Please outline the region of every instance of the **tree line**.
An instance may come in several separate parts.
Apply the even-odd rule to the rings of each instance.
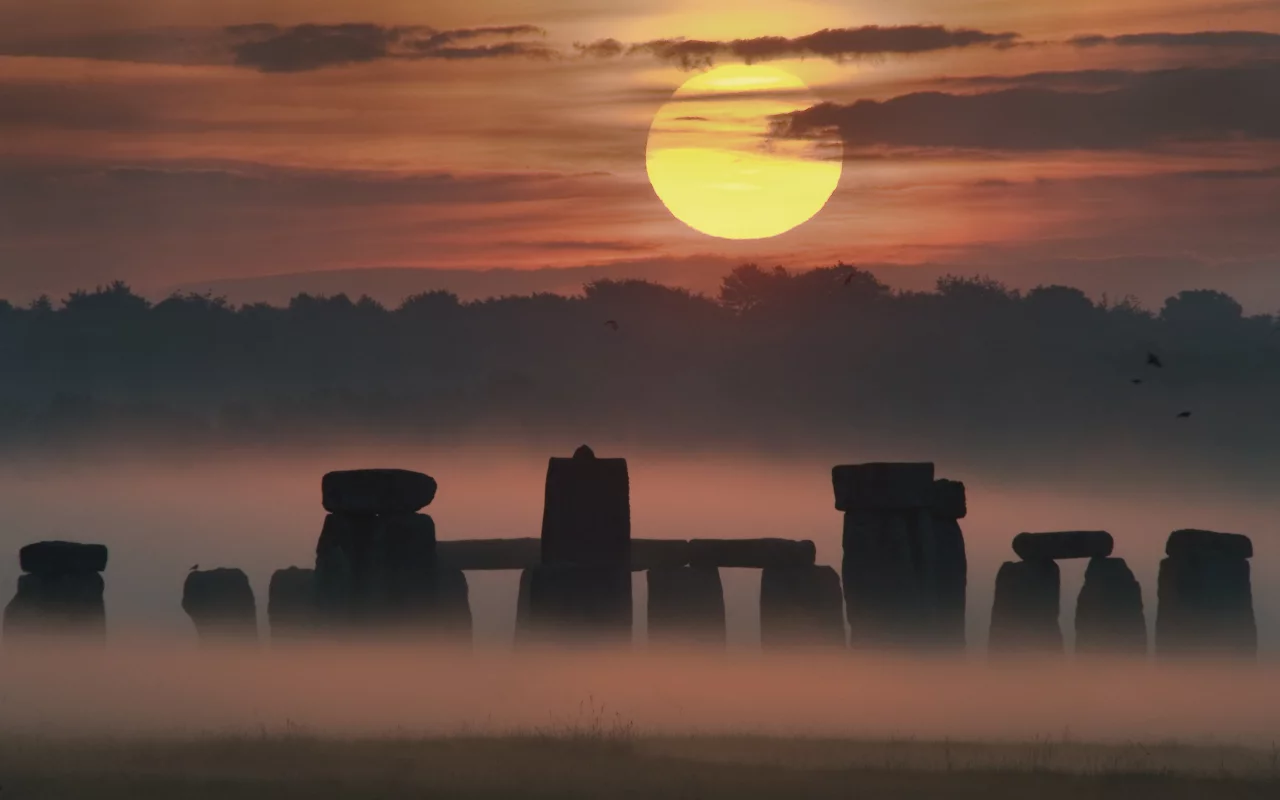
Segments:
[[[1189,289],[1148,310],[1130,298],[1093,300],[1075,288],[1048,285],[1020,293],[983,277],[946,277],[930,292],[894,291],[868,272],[843,264],[807,272],[745,265],[726,275],[715,297],[641,281],[596,280],[576,296],[537,294],[464,302],[449,292],[426,292],[389,309],[366,297],[297,295],[285,306],[231,304],[212,295],[180,294],[152,304],[121,282],[19,307],[0,300],[0,441],[44,443],[100,437],[171,441],[276,441],[384,437],[423,441],[484,436],[613,436],[662,443],[829,443],[903,436],[967,447],[1029,444],[1082,448],[1092,441],[1155,444],[1177,435],[1206,447],[1244,447],[1255,453],[1280,442],[1280,321],[1270,315],[1246,316],[1235,299],[1216,291]],[[1148,365],[1147,353],[1158,354],[1163,367]]]

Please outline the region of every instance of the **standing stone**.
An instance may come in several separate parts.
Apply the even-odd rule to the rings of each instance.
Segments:
[[[845,511],[842,567],[846,614],[850,625],[850,645],[856,648],[963,649],[965,641],[965,614],[967,583],[967,561],[963,536],[958,520],[967,514],[964,483],[934,477],[933,463],[874,463],[834,467],[833,478],[837,509]]]
[[[632,629],[632,602],[631,571],[625,567],[607,567],[564,565],[540,567],[526,571],[527,582],[521,589],[528,599],[523,618],[518,615],[517,643],[556,643],[571,644],[591,642],[630,645]]]
[[[19,553],[20,566],[26,573],[19,576],[15,596],[5,608],[3,626],[6,639],[48,634],[67,635],[100,641],[105,640],[105,606],[103,597],[105,586],[101,573],[107,565],[107,548],[102,545],[67,542],[41,542],[24,546]]]
[[[195,570],[188,573],[183,586],[182,608],[192,619],[202,642],[246,640],[257,641],[256,603],[250,584],[245,572],[238,569],[219,568],[205,571]]]
[[[1117,558],[1093,558],[1086,569],[1084,584],[1078,598],[1075,612],[1076,652],[1081,654],[1145,656],[1148,648],[1146,625],[1141,587],[1124,560]]]
[[[1170,536],[1166,549],[1168,556],[1160,565],[1156,630],[1156,651],[1161,656],[1232,656],[1255,657],[1257,650],[1257,632],[1252,600],[1250,566],[1247,557],[1252,554],[1252,545],[1248,538],[1237,534],[1221,534],[1205,531],[1176,531]]]
[[[319,611],[317,605],[317,592],[314,570],[291,567],[274,572],[269,584],[268,615],[271,636],[273,640],[283,640],[308,636],[316,631],[319,624]]]
[[[431,517],[424,514],[353,515],[331,514],[326,518],[317,547],[315,577],[318,609],[323,623],[340,628],[399,629],[404,632],[429,628],[432,620],[439,618],[434,608],[438,596],[435,557],[435,526]]]
[[[590,448],[584,445],[577,450],[572,458],[551,458],[547,473],[542,531],[542,566],[574,565],[608,567],[625,567],[629,564],[631,532],[627,460],[619,458],[599,459]]]
[[[448,639],[460,641],[470,641],[472,633],[472,616],[469,601],[469,587],[465,573],[459,569],[437,567],[433,581],[435,597],[431,605],[431,630]]]
[[[827,647],[842,650],[846,645],[840,578],[833,568],[825,566],[766,568],[761,573],[760,608],[761,644],[765,650],[801,647]]]
[[[1057,563],[1051,560],[1005,562],[998,572],[990,627],[989,650],[992,654],[1023,653],[1036,652],[1061,654],[1064,649],[1059,622],[1060,608],[1060,573]]]
[[[695,644],[723,647],[726,639],[724,595],[719,569],[714,567],[675,567],[652,569],[647,572],[648,598],[648,638],[650,645],[683,644]]]

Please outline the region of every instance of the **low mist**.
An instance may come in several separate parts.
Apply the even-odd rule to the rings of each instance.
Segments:
[[[1020,661],[1007,664],[899,661],[892,658],[810,653],[748,657],[715,653],[564,651],[508,654],[457,648],[299,647],[258,652],[199,649],[139,638],[95,651],[50,647],[6,654],[0,665],[0,731],[58,736],[130,735],[163,736],[294,734],[329,736],[503,735],[520,734],[566,735],[627,728],[638,734],[771,734],[793,736],[983,740],[1177,741],[1268,746],[1280,732],[1280,672],[1266,666],[1194,665],[1180,667],[1118,662],[1078,663]]]

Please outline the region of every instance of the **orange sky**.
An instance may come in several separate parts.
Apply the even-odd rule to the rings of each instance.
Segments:
[[[1275,0],[1211,3],[1198,0],[853,0],[535,0],[531,1],[349,0],[0,0],[0,296],[19,300],[121,278],[150,291],[193,281],[375,266],[538,268],[702,255],[803,265],[830,262],[956,263],[1142,258],[1197,259],[1208,265],[1280,264],[1280,6]],[[707,237],[674,220],[647,184],[644,155],[648,125],[663,101],[691,74],[651,42],[682,37],[724,43],[711,54],[716,64],[743,59],[731,40],[785,36],[769,57],[838,108],[819,121],[846,137],[844,175],[830,203],[812,221],[773,239],[737,242]],[[638,52],[597,58],[573,46],[608,39]],[[802,36],[831,28],[843,58],[814,50]]]

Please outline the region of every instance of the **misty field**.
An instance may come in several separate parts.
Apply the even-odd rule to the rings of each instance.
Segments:
[[[590,798],[613,797],[676,798],[1039,798],[1273,798],[1280,795],[1280,768],[1275,751],[1175,745],[1090,745],[1050,740],[1013,744],[760,738],[637,738],[622,730],[608,728],[485,738],[389,739],[340,740],[294,736],[199,738],[182,741],[109,739],[76,741],[9,738],[0,741],[0,777],[4,798],[179,798],[312,798]]]

